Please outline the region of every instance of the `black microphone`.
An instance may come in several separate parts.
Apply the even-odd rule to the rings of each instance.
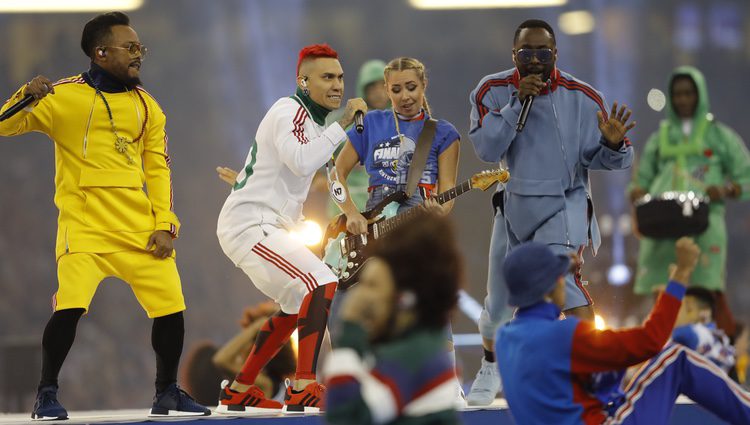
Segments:
[[[27,94],[22,100],[7,109],[0,117],[0,121],[3,121],[11,117],[34,102],[35,98],[31,95]]]
[[[516,132],[521,132],[525,126],[527,118],[534,100],[534,96],[530,95],[527,95],[523,102],[520,114],[519,115],[516,128]]]
[[[355,127],[357,133],[362,133],[364,129],[363,120],[364,116],[364,112],[361,110],[357,110],[354,115],[354,119]]]

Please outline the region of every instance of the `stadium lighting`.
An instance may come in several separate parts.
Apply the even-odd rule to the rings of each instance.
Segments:
[[[291,346],[296,358],[298,357],[299,348],[299,344],[298,331],[296,328],[291,335],[289,340],[291,344]]]
[[[631,271],[626,265],[622,264],[616,264],[609,268],[607,276],[609,283],[614,286],[621,286],[625,284],[630,280],[631,276]]]
[[[578,11],[573,11],[562,13],[558,19],[558,26],[563,33],[570,35],[576,35],[589,33],[593,31],[595,27],[595,17],[588,11],[580,10]]]
[[[69,13],[107,11],[117,10],[122,11],[131,11],[140,8],[143,4],[144,0],[44,0],[2,0],[0,3],[0,13]]]
[[[290,232],[290,236],[308,246],[316,246],[322,241],[323,235],[323,230],[319,224],[310,220],[305,220],[293,231]]]
[[[595,329],[600,330],[604,330],[606,329],[606,325],[605,321],[603,317],[597,314],[596,316],[595,314]]]
[[[562,6],[567,4],[567,0],[408,0],[412,7],[419,9],[427,9],[431,10],[440,9],[477,9],[500,8],[524,8],[543,7]]]

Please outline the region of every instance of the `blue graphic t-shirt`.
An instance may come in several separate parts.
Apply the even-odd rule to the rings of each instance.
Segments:
[[[404,137],[398,138],[392,110],[375,110],[367,113],[364,118],[364,130],[361,134],[352,129],[347,132],[348,137],[357,153],[369,176],[369,186],[387,185],[391,186],[406,185],[407,174],[419,135],[428,116],[425,112],[411,120],[399,119],[399,127]],[[444,120],[438,120],[435,135],[420,182],[420,184],[433,185],[437,184],[438,172],[438,156],[443,152],[455,141],[459,140],[460,136],[452,124]],[[401,147],[401,138],[405,144]]]

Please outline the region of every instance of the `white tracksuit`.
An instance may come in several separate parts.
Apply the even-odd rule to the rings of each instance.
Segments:
[[[285,227],[300,220],[302,216],[302,205],[306,198],[315,173],[332,155],[340,143],[346,140],[346,133],[337,122],[326,128],[315,123],[306,107],[297,96],[280,99],[272,106],[261,122],[257,131],[255,141],[247,157],[245,166],[240,174],[219,215],[217,233],[222,248],[228,257],[248,274],[259,289],[278,302],[286,313],[296,313],[305,294],[320,285],[336,281],[334,274],[304,245],[290,237]]]

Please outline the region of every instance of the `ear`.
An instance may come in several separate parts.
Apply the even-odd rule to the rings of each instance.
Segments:
[[[407,290],[400,293],[397,297],[397,308],[400,310],[408,310],[412,309],[416,304],[417,299],[414,291]]]
[[[300,88],[307,88],[307,81],[308,77],[306,76],[301,75],[297,76],[297,83]]]

